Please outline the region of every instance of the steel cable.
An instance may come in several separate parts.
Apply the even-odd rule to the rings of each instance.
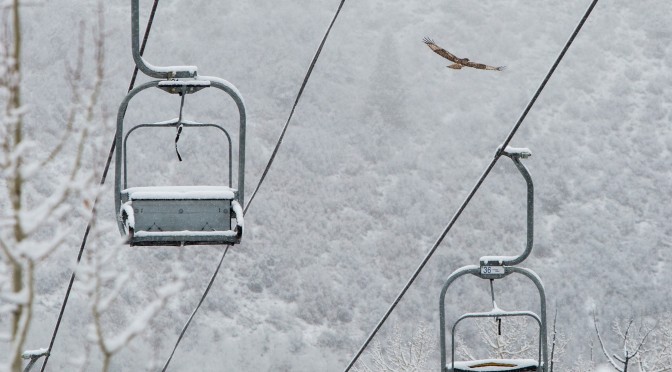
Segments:
[[[277,154],[288,128],[296,108],[319,57],[331,30],[346,0],[341,1],[329,25],[313,58],[297,95],[289,115],[285,123],[275,147],[258,183],[250,198],[245,205],[243,216],[247,213],[248,209],[264,181]],[[213,282],[218,274],[222,262],[228,250],[229,245],[224,252],[217,268],[210,280],[209,284],[199,302],[196,308],[192,313],[182,330],[174,348],[162,371],[165,372],[181,340],[197,311],[207,295]]]
[[[166,371],[168,366],[172,359],[176,350],[192,320],[207,296],[221,267],[223,261],[231,245],[226,245],[226,247],[221,258],[217,267],[207,286],[205,291],[196,307],[188,319],[181,332],[171,353],[162,370],[162,372]]]
[[[323,47],[334,24],[346,0],[341,0],[341,1],[334,15],[312,60],[295,100],[289,115],[270,158],[255,189],[246,204],[244,212],[246,212],[251,204],[264,181],[281,145],[287,130],[296,108],[305,88],[323,48]]]

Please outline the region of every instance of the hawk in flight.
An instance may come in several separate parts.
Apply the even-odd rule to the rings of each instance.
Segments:
[[[479,63],[472,62],[467,58],[459,58],[442,48],[435,44],[434,41],[426,37],[423,40],[434,52],[447,59],[455,63],[447,66],[448,68],[455,69],[460,69],[464,67],[469,67],[479,69],[488,70],[492,70],[501,71],[505,69],[505,66],[495,67]]]

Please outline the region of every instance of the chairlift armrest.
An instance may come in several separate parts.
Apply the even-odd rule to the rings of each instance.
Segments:
[[[236,234],[237,240],[242,238],[244,222],[244,212],[240,203],[236,200],[232,200],[231,205],[232,210],[236,221],[236,225],[233,230]]]

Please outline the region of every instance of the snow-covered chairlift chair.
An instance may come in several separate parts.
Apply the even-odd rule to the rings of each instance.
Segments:
[[[235,87],[225,80],[211,77],[195,77],[194,79],[182,80],[151,81],[132,90],[125,98],[120,107],[117,118],[115,184],[115,209],[118,214],[118,224],[121,234],[127,236],[129,245],[144,246],[236,244],[241,242],[243,230],[243,217],[246,113],[242,98]],[[136,129],[146,127],[154,128],[169,127],[174,129],[179,125],[186,127],[213,127],[218,129],[227,137],[229,148],[228,171],[229,185],[186,186],[160,186],[128,187],[126,140]],[[124,132],[124,117],[130,100],[139,93],[149,88],[157,88],[172,94],[191,94],[210,87],[224,91],[233,99],[239,111],[237,188],[232,188],[232,146],[230,134],[220,125],[177,120],[136,125]]]
[[[127,236],[129,245],[153,246],[157,245],[232,244],[240,243],[243,231],[244,180],[246,111],[242,97],[236,88],[226,80],[212,77],[197,76],[197,66],[156,66],[145,61],[140,50],[139,19],[139,0],[131,0],[131,42],[133,59],[139,70],[150,77],[164,80],[150,81],[131,90],[123,100],[118,112],[115,142],[116,159],[115,176],[115,209],[117,213],[118,225],[122,236]],[[184,127],[214,127],[220,129],[227,137],[229,146],[228,185],[127,187],[127,170],[126,140],[133,131],[141,127],[174,127],[179,132]],[[222,90],[234,100],[239,112],[237,188],[232,188],[232,143],[228,132],[219,125],[183,121],[181,107],[179,120],[137,125],[124,133],[124,119],[129,102],[135,96],[146,89],[157,88],[169,93],[182,95],[182,105],[185,96],[210,87]]]

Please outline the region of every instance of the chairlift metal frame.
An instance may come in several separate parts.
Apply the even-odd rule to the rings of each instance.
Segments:
[[[174,122],[164,123],[144,123],[133,126],[124,134],[124,119],[129,103],[138,93],[153,88],[158,88],[169,93],[175,94],[181,92],[185,94],[192,94],[206,87],[213,87],[223,91],[229,95],[237,105],[240,120],[238,138],[238,166],[237,185],[233,202],[243,207],[244,195],[245,134],[246,113],[243,101],[235,87],[220,79],[197,77],[196,80],[178,81],[171,81],[167,84],[162,81],[151,81],[141,85],[131,91],[123,100],[117,118],[115,180],[115,209],[119,214],[118,223],[121,234],[129,236],[129,244],[134,245],[179,245],[202,244],[234,244],[239,243],[242,236],[242,223],[236,227],[236,234],[232,236],[225,236],[220,233],[214,233],[209,236],[205,233],[201,234],[176,233],[172,235],[168,232],[161,236],[139,237],[127,227],[121,205],[129,202],[129,196],[123,192],[128,189],[127,167],[127,139],[136,129],[151,127],[176,127],[180,124],[185,127],[213,127],[218,129],[226,135],[229,146],[229,154],[228,167],[229,177],[228,186],[232,186],[232,150],[230,134],[223,127],[217,124]],[[231,214],[238,223],[242,221],[242,213],[235,213],[232,209]],[[157,212],[161,214],[171,213],[168,208]],[[215,231],[229,231],[231,227],[225,227],[221,230],[218,227]]]
[[[139,70],[150,77],[161,79],[195,78],[198,70],[196,66],[169,66],[163,67],[155,66],[147,62],[140,53],[139,9],[139,0],[131,0],[131,25],[132,47],[132,53],[134,61]]]
[[[478,370],[474,368],[463,369],[455,367],[455,334],[457,325],[462,321],[469,318],[495,318],[520,316],[533,318],[539,326],[539,350],[536,371],[541,372],[546,372],[548,367],[547,322],[546,307],[546,293],[542,282],[538,275],[530,269],[513,266],[523,262],[529,255],[533,246],[533,224],[534,188],[530,173],[520,160],[531,156],[531,152],[527,149],[519,149],[508,147],[501,153],[511,159],[527,183],[527,238],[525,250],[517,256],[485,256],[480,258],[480,265],[468,265],[457,270],[448,277],[442,288],[439,304],[440,308],[440,337],[441,359],[441,372],[457,372]],[[493,310],[486,312],[464,314],[454,322],[451,331],[451,361],[448,365],[446,338],[446,320],[445,299],[448,288],[459,278],[466,275],[471,275],[491,281]],[[529,311],[505,311],[498,308],[495,302],[493,284],[494,280],[502,279],[514,273],[520,274],[532,281],[539,292],[540,300],[539,315]],[[482,363],[484,369],[477,369],[481,371],[523,371],[529,369],[523,369],[513,366],[509,368]],[[488,365],[497,368],[488,370]]]
[[[198,76],[196,66],[177,66],[159,67],[151,65],[140,55],[139,40],[139,0],[131,0],[132,55],[139,70],[151,77],[170,80],[156,80],[145,83],[131,90],[122,101],[117,114],[117,129],[115,139],[115,207],[119,229],[122,235],[127,236],[129,245],[150,245],[235,244],[240,243],[243,230],[246,112],[243,99],[235,86],[225,80],[213,77]],[[208,191],[202,191],[203,187],[173,187],[166,192],[166,187],[149,187],[138,190],[143,196],[134,199],[133,192],[128,187],[127,141],[131,133],[140,128],[156,128],[171,127],[178,129],[185,127],[203,128],[210,127],[218,129],[224,133],[228,142],[228,186],[206,186]],[[124,120],[129,103],[138,93],[155,87],[170,94],[178,94],[183,97],[207,88],[215,88],[227,94],[235,102],[239,115],[237,171],[237,189],[232,188],[233,159],[231,135],[220,124],[187,122],[180,118],[176,121],[137,124],[124,133]],[[231,222],[235,218],[236,226],[231,229]],[[171,193],[181,195],[167,197]],[[136,226],[136,220],[143,222]],[[153,221],[152,227],[146,227]]]

